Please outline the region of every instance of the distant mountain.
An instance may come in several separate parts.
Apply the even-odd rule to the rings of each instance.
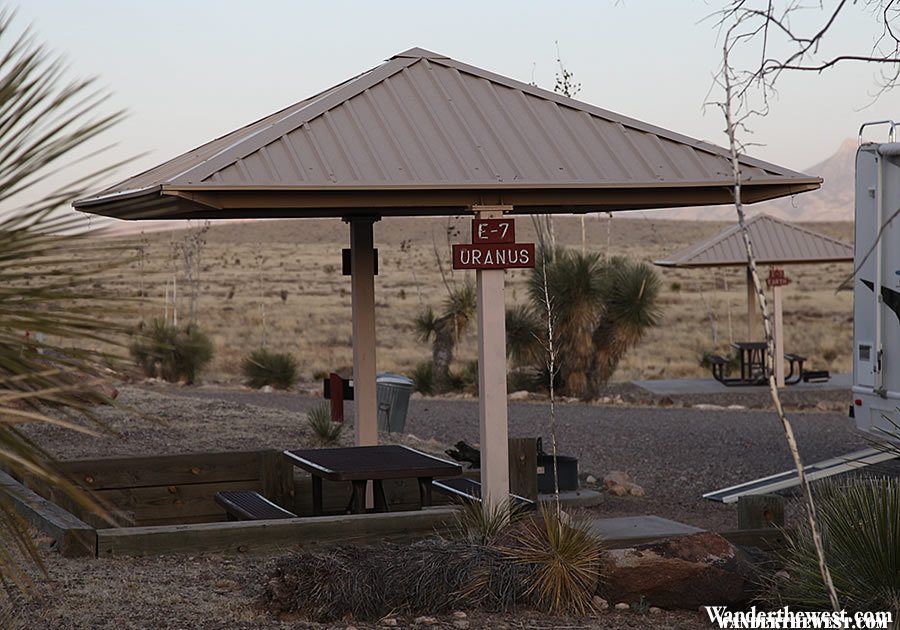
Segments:
[[[815,191],[796,195],[793,197],[746,206],[749,214],[765,213],[785,220],[799,222],[822,221],[853,221],[854,185],[854,164],[858,141],[854,137],[845,140],[834,154],[822,161],[802,171],[807,174],[822,177],[824,181],[822,187]],[[661,211],[653,214],[663,218],[690,220],[722,220],[729,221],[734,219],[734,210],[731,206],[707,208],[697,207]]]

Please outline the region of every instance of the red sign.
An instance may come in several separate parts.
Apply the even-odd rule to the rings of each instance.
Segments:
[[[517,268],[533,268],[535,264],[535,243],[511,243],[507,244],[453,244],[453,269],[494,269]]]
[[[472,222],[472,243],[477,244],[498,244],[515,243],[515,224],[513,219],[474,219]]]
[[[792,281],[784,275],[784,269],[777,268],[770,268],[767,280],[767,287],[786,286]]]

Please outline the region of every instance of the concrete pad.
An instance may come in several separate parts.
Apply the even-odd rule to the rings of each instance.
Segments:
[[[631,383],[656,395],[677,395],[752,392],[761,392],[768,391],[768,386],[727,386],[714,379],[660,379],[658,380],[636,380]],[[813,391],[832,390],[850,390],[852,383],[852,374],[833,374],[828,382],[820,383],[800,383],[786,387],[785,391],[809,390]]]
[[[560,492],[560,505],[567,507],[587,507],[599,503],[601,496],[600,492],[594,490],[582,489],[574,491]],[[542,503],[547,502],[553,502],[553,494],[538,494],[538,501]]]
[[[592,530],[603,538],[611,547],[633,545],[669,537],[686,535],[703,532],[702,529],[653,515],[645,516],[596,519],[592,521]]]

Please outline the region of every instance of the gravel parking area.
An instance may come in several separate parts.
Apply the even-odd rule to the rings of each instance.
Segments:
[[[703,492],[787,469],[792,465],[778,421],[770,411],[563,403],[556,408],[560,452],[580,458],[581,471],[599,477],[611,470],[627,471],[646,491],[645,498],[603,496],[599,505],[590,510],[597,516],[654,514],[713,530],[736,527],[735,509],[701,500]],[[45,550],[49,578],[34,574],[40,599],[20,600],[13,609],[13,628],[288,628],[321,627],[296,620],[270,618],[256,608],[253,602],[270,559],[209,557],[81,560],[65,560]],[[115,409],[101,409],[100,416],[119,435],[101,438],[81,437],[54,427],[31,427],[29,433],[60,458],[70,458],[301,446],[312,440],[302,414],[322,400],[312,396],[198,388],[156,387],[123,387],[121,401],[157,419],[153,422]],[[420,399],[411,401],[406,435],[399,440],[437,452],[461,439],[478,442],[478,406],[475,400]],[[809,463],[865,447],[851,420],[835,412],[791,413],[804,458]],[[526,627],[645,628],[651,620],[635,613],[608,613],[592,619],[558,620],[530,615],[526,618],[471,614],[472,628]],[[510,403],[510,434],[514,436],[543,436],[548,445],[548,405],[544,402]],[[653,627],[688,628],[709,627],[696,613],[667,613],[653,620]],[[441,619],[441,627],[452,627],[452,619]]]

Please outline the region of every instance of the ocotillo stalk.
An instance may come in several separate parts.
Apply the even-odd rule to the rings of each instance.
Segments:
[[[732,105],[733,96],[729,60],[729,40],[725,41],[723,63],[723,78],[725,90],[725,101],[723,105],[729,142],[730,157],[734,182],[734,203],[748,260],[748,264],[764,325],[768,358],[767,379],[771,396],[778,416],[782,424],[785,435],[805,498],[807,517],[814,546],[817,554],[820,572],[834,611],[841,611],[835,587],[827,564],[823,545],[817,521],[815,504],[810,485],[805,473],[792,425],[784,412],[772,367],[777,359],[783,361],[783,357],[776,357],[772,327],[765,294],[760,279],[750,237],[747,228],[741,195],[741,176],[738,149],[736,137],[737,131],[733,116]]]

